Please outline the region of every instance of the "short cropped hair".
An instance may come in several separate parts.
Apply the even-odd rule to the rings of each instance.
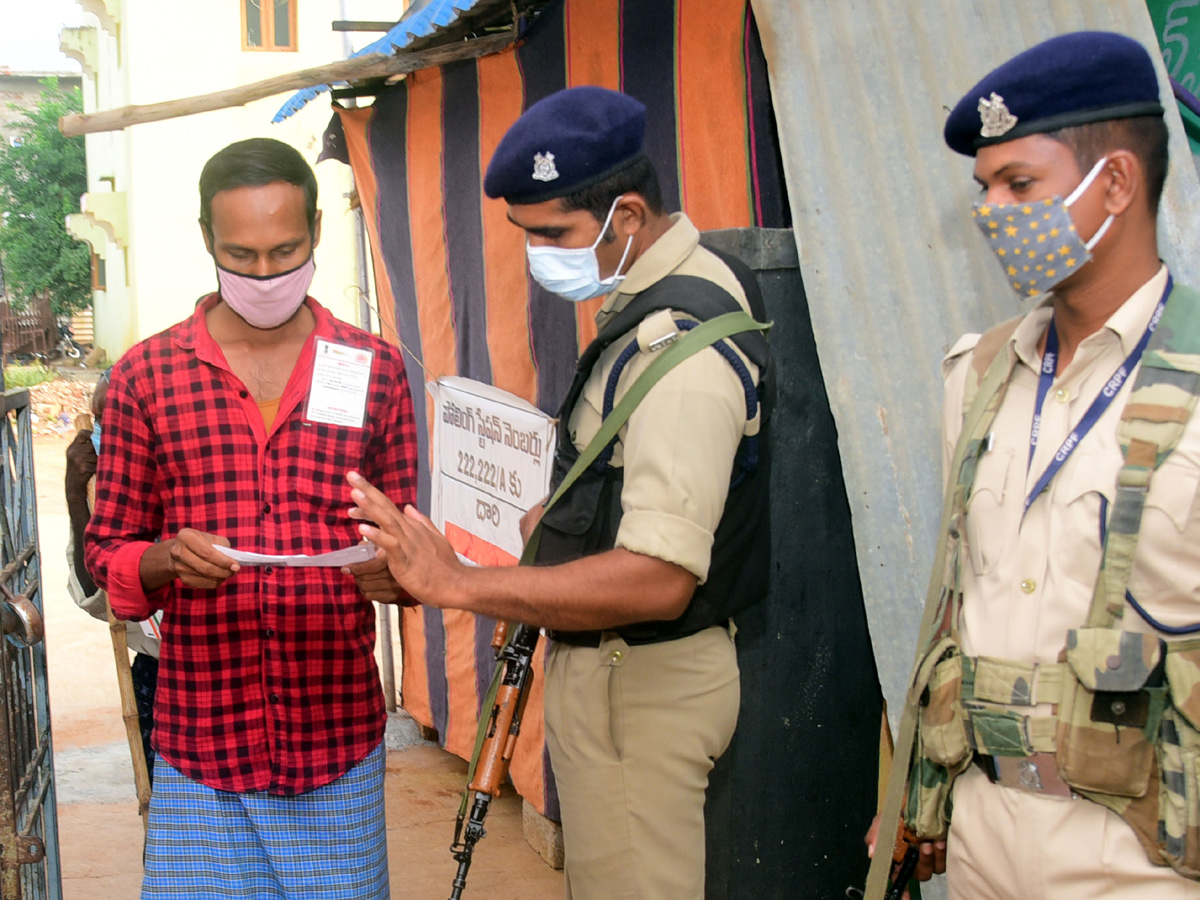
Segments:
[[[303,188],[306,196],[306,213],[310,234],[315,233],[317,202],[317,182],[312,168],[295,148],[278,140],[267,138],[253,138],[233,143],[214,154],[203,167],[199,183],[201,205],[200,222],[211,237],[212,231],[212,198],[221,191],[247,186],[260,186],[281,181]]]
[[[664,212],[661,190],[656,170],[650,159],[642,153],[631,164],[598,183],[561,197],[560,202],[563,212],[586,210],[600,222],[604,222],[617,197],[626,194],[637,193],[645,200],[652,213],[660,214]]]
[[[1080,171],[1086,173],[1105,155],[1114,150],[1123,149],[1132,152],[1141,164],[1145,178],[1150,211],[1157,214],[1167,174],[1169,161],[1167,126],[1162,116],[1152,115],[1129,118],[1108,120],[1064,128],[1046,135],[1067,146],[1073,153]]]

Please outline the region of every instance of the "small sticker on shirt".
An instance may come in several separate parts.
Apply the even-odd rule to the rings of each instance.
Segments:
[[[363,427],[374,352],[369,350],[317,340],[311,385],[305,413],[307,421],[359,428]]]

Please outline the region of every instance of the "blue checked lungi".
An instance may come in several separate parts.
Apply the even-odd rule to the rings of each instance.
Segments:
[[[278,796],[262,792],[236,793],[217,790],[186,777],[160,758],[156,759],[141,900],[163,900],[183,897],[210,900],[389,900],[389,884],[383,787],[387,756],[382,743],[363,760],[333,782],[311,792],[295,796]]]

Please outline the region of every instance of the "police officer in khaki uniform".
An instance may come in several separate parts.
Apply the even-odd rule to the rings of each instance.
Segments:
[[[763,416],[757,398],[760,366],[732,339],[721,352],[711,346],[688,358],[650,388],[603,459],[544,516],[538,567],[470,568],[460,565],[446,540],[412,507],[401,513],[353,474],[353,514],[379,524],[363,532],[385,550],[397,579],[419,601],[546,627],[554,640],[546,672],[545,715],[548,747],[561,801],[565,845],[567,897],[579,900],[700,900],[704,891],[704,796],[710,769],[732,738],[739,706],[739,678],[730,613],[766,592],[765,448],[749,453]],[[509,130],[488,167],[485,193],[507,201],[510,221],[525,231],[530,272],[545,288],[575,302],[608,294],[597,318],[604,350],[588,356],[561,414],[555,482],[661,350],[703,316],[666,308],[627,322],[632,305],[672,286],[679,303],[716,293],[732,310],[749,309],[746,291],[727,263],[699,245],[699,232],[684,214],[665,215],[653,166],[642,152],[645,108],[630,96],[583,86],[560,92],[533,105]],[[523,522],[527,538],[542,512],[539,506]]]
[[[1029,49],[985,77],[951,112],[944,134],[951,149],[975,159],[974,176],[982,192],[973,215],[1016,293],[1034,304],[1017,325],[961,339],[945,360],[944,444],[950,488],[958,477],[950,465],[983,355],[1005,358],[1012,367],[989,433],[982,442],[965,512],[965,544],[960,561],[961,614],[958,623],[963,658],[1035,666],[1045,677],[1023,687],[1024,703],[998,707],[1025,722],[1031,756],[990,754],[981,745],[953,784],[951,828],[945,842],[923,845],[922,878],[944,861],[951,898],[1034,900],[1038,898],[1199,898],[1200,886],[1170,869],[1155,850],[1153,863],[1131,826],[1113,811],[1073,790],[1064,779],[1062,728],[1037,731],[1034,720],[1051,721],[1062,698],[1049,677],[1089,617],[1123,462],[1118,427],[1145,348],[1169,297],[1169,274],[1156,245],[1156,216],[1167,168],[1167,136],[1153,63],[1142,45],[1118,34],[1092,32],[1063,35]],[[1192,417],[1177,447],[1150,479],[1120,629],[1170,640],[1200,623],[1200,418]],[[1117,672],[1123,658],[1112,654],[1102,666]],[[1124,732],[1127,742],[1139,739],[1134,726]]]

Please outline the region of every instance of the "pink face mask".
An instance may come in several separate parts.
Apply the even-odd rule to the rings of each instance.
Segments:
[[[315,262],[311,254],[306,262],[287,272],[269,276],[252,276],[234,272],[217,265],[217,272],[220,296],[232,310],[253,327],[261,329],[273,329],[285,323],[296,313],[306,296],[315,272]]]

